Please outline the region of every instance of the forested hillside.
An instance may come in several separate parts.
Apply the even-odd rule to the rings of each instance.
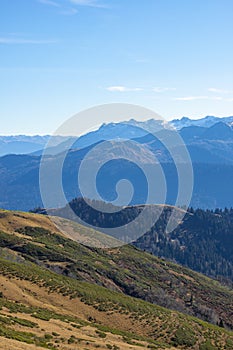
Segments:
[[[218,279],[224,280],[228,283],[233,281],[233,209],[227,209],[223,210],[219,209],[213,210],[189,209],[182,221],[173,232],[166,234],[166,227],[172,211],[178,211],[182,209],[166,206],[164,206],[163,212],[151,230],[138,239],[133,244],[142,250],[145,250],[158,256],[175,261],[192,269]],[[69,214],[68,207],[58,210],[50,211],[51,214],[67,217],[74,220],[78,217],[87,223],[99,228],[99,230],[109,227],[118,227],[132,221],[142,210],[144,206],[135,206],[123,208],[116,213],[110,214],[104,214],[93,209],[82,198],[71,201],[70,206],[77,215],[76,217]],[[157,211],[161,210],[161,206],[155,206],[151,205],[151,211]],[[108,204],[102,203],[103,212]],[[141,224],[143,228],[143,222]]]

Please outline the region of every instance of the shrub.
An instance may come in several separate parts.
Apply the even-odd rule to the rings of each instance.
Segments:
[[[187,328],[178,328],[175,333],[173,338],[172,339],[174,345],[177,346],[179,345],[192,346],[196,343],[196,338],[192,331]]]

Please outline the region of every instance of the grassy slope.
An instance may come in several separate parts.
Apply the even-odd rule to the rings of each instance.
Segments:
[[[0,301],[2,308],[1,314],[8,319],[0,319],[0,335],[52,348],[56,345],[66,344],[64,349],[83,348],[94,348],[99,345],[103,349],[116,345],[125,350],[131,342],[141,343],[142,347],[160,348],[174,345],[178,348],[209,349],[232,349],[233,345],[232,333],[189,316],[165,309],[147,302],[124,295],[122,292],[149,300],[171,303],[171,307],[178,306],[191,313],[198,307],[204,307],[217,313],[226,321],[230,319],[232,292],[221,286],[216,282],[194,272],[158,259],[131,247],[109,250],[99,250],[89,249],[63,237],[40,229],[25,228],[25,217],[30,217],[30,226],[38,226],[32,224],[34,217],[29,214],[1,212],[0,225],[8,227],[8,233],[1,233],[1,273],[0,291],[4,294]],[[37,324],[28,326],[17,320],[16,316]],[[45,218],[36,216],[35,220],[43,227]],[[58,337],[56,329],[58,320],[63,330]],[[191,292],[193,296],[193,307],[189,303]],[[22,334],[28,328],[32,335]],[[39,325],[37,319],[46,323]],[[101,284],[109,289],[96,285]],[[96,283],[90,284],[82,280]],[[21,223],[20,215],[24,217]],[[177,298],[177,304],[173,303]]]
[[[217,323],[222,319],[227,326],[232,327],[233,323],[232,318],[233,308],[232,304],[233,292],[214,281],[202,275],[180,266],[162,260],[129,246],[108,250],[87,248],[73,241],[51,233],[42,229],[25,228],[25,216],[30,218],[29,225],[35,218],[37,226],[41,217],[41,226],[47,228],[47,217],[20,213],[5,212],[5,217],[0,219],[0,223],[7,226],[14,225],[13,231],[17,230],[17,236],[11,236],[1,233],[0,238],[0,246],[10,249],[17,253],[17,257],[22,256],[31,261],[38,263],[51,270],[80,280],[84,280],[104,286],[112,290],[118,291],[141,299],[196,316],[213,323]],[[87,228],[78,225],[80,235],[87,236]],[[20,223],[20,216],[24,216]],[[189,302],[192,297],[193,303]]]
[[[88,333],[88,326],[91,327],[91,334],[97,334],[97,339],[93,339],[92,348],[98,343],[98,337],[106,338],[104,334],[108,334],[106,342],[111,344],[122,343],[139,343],[143,341],[151,347],[166,348],[170,345],[192,349],[198,348],[207,343],[211,343],[213,349],[230,349],[233,344],[233,334],[222,329],[199,320],[125,295],[110,291],[105,288],[78,281],[56,274],[30,263],[24,264],[13,263],[5,260],[1,260],[1,287],[3,295],[0,302],[2,308],[0,322],[0,335],[29,343],[31,342],[44,347],[53,348],[56,340],[64,341],[68,345],[70,337],[74,334],[76,344],[81,342],[80,337],[85,340]],[[56,321],[62,322],[59,332],[55,327]],[[116,339],[110,342],[111,334],[118,335],[118,343]],[[39,325],[38,320],[45,321]],[[127,349],[122,344],[122,349]],[[61,335],[51,334],[55,332]]]

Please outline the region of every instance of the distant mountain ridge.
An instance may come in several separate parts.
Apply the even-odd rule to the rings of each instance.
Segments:
[[[179,119],[175,119],[167,122],[162,120],[156,120],[152,119],[139,122],[133,119],[123,122],[103,124],[97,129],[79,137],[74,137],[73,140],[72,149],[78,149],[90,146],[90,145],[100,141],[113,139],[116,138],[121,138],[132,139],[144,136],[148,133],[153,133],[163,129],[168,130],[176,129],[182,136],[182,128],[193,127],[209,128],[219,123],[223,123],[231,128],[233,121],[233,116],[221,118],[212,116],[208,116],[200,119],[192,119],[185,117]],[[45,146],[51,137],[51,135],[46,135],[42,136],[38,135],[33,136],[23,135],[15,135],[11,136],[0,136],[0,156],[11,154],[24,154],[35,153],[35,155],[41,155]],[[56,154],[63,150],[67,150],[66,144],[61,145],[70,137],[58,136],[52,136],[54,145],[51,149],[51,154]]]
[[[226,118],[207,117],[196,121],[187,118],[179,121],[185,125],[192,123],[196,124],[186,126],[177,131],[160,121],[150,120],[143,122],[132,120],[128,122],[104,124],[97,130],[70,140],[59,136],[53,140],[58,144],[47,150],[48,162],[52,167],[61,152],[67,151],[63,169],[63,182],[65,194],[68,201],[81,195],[77,183],[77,172],[84,157],[89,151],[106,140],[110,142],[110,154],[107,148],[99,155],[103,159],[110,155],[114,158],[126,155],[133,156],[146,166],[153,166],[153,156],[163,169],[167,185],[167,191],[166,204],[175,205],[178,181],[176,167],[170,152],[166,147],[166,142],[172,138],[178,132],[182,138],[190,155],[194,173],[194,187],[191,205],[196,207],[213,209],[217,207],[233,207],[233,189],[231,185],[233,174],[233,130],[231,124],[232,117]],[[40,150],[32,154],[12,155],[6,155],[0,158],[0,206],[6,209],[19,210],[29,210],[42,205],[39,182],[39,173],[42,150],[42,143],[48,140],[49,136],[42,137],[38,136],[32,137],[21,136],[17,137],[7,137],[6,141],[20,143],[20,138],[29,144],[29,139],[40,144]],[[116,193],[115,185],[121,179],[128,179],[135,189],[135,193],[130,204],[145,204],[145,178],[132,162],[117,159],[106,164],[98,174],[98,188],[106,201],[116,199]],[[120,138],[132,140],[131,154],[127,148],[127,142],[118,142]],[[179,148],[174,143],[173,150],[179,156]],[[87,197],[93,199],[93,194],[89,193]],[[196,125],[197,123],[210,126],[204,126]],[[141,128],[145,123],[145,129]],[[182,159],[178,160],[182,163]]]
[[[3,156],[9,154],[27,154],[40,151],[43,149],[49,140],[51,136],[49,135],[35,135],[31,136],[27,135],[14,135],[10,136],[0,136],[0,156]],[[62,142],[63,137],[58,136],[54,137],[53,138],[54,145],[56,145]]]
[[[180,119],[175,119],[169,122],[169,124],[175,128],[177,130],[179,130],[185,127],[191,126],[210,127],[219,122],[222,122],[231,125],[233,122],[233,116],[225,117],[206,116],[206,117],[198,119],[192,119],[187,117],[183,117]]]
[[[209,128],[193,126],[183,128],[180,132],[184,139],[192,161],[194,174],[194,187],[191,205],[196,207],[213,209],[217,207],[233,207],[233,190],[231,183],[233,176],[233,142],[231,138],[232,128],[220,122]],[[41,155],[8,155],[0,158],[0,206],[6,209],[19,210],[29,210],[42,205],[39,182],[39,174]],[[131,162],[119,159],[107,163],[101,170],[98,176],[98,189],[107,201],[116,199],[116,193],[115,185],[121,179],[128,179],[135,189],[131,204],[145,204],[146,192],[145,176]],[[140,162],[146,166],[153,166],[147,150],[156,157],[164,172],[167,185],[167,195],[165,203],[175,205],[175,199],[177,195],[177,174],[176,167],[170,153],[162,143],[152,135],[147,134],[135,139],[135,147],[131,150],[135,157],[139,156]],[[84,157],[97,144],[93,144],[85,148],[68,150],[63,169],[63,181],[64,191],[68,201],[81,195],[77,183],[77,172]],[[125,143],[112,142],[111,150],[112,158],[120,154],[129,154]],[[48,157],[47,164],[51,167],[52,175],[57,176],[53,171],[53,165],[60,156],[56,154]],[[174,130],[163,129],[160,133],[161,138],[171,137]],[[223,140],[223,135],[226,128],[228,135],[227,140]],[[89,192],[88,197],[94,199],[93,195]],[[102,149],[102,160],[106,156]],[[179,148],[173,150],[179,153]],[[54,201],[56,204],[56,196],[54,195]],[[185,172],[185,163],[183,167]]]

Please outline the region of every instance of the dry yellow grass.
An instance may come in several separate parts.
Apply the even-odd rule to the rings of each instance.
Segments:
[[[9,300],[21,303],[30,306],[44,308],[60,314],[75,316],[83,320],[87,320],[89,318],[95,319],[98,323],[107,325],[114,328],[117,328],[134,333],[145,335],[145,327],[139,322],[134,321],[134,325],[130,318],[126,315],[120,314],[116,312],[112,314],[107,314],[99,311],[95,308],[82,302],[77,298],[70,300],[71,299],[55,292],[49,294],[45,287],[40,287],[27,281],[23,281],[18,279],[12,278],[10,280],[6,277],[0,275],[0,289],[5,297]],[[148,327],[148,332],[152,330]]]
[[[72,300],[57,293],[49,293],[44,287],[40,287],[27,281],[23,281],[15,278],[7,279],[9,278],[0,275],[0,289],[8,300],[21,303],[25,305],[47,309],[60,314],[74,316],[86,321],[90,318],[95,319],[96,323],[131,332],[137,334],[145,335],[145,328],[140,326],[140,322],[136,322],[132,323],[131,319],[126,315],[115,313],[110,315],[100,312],[91,306],[85,304],[77,298]],[[106,332],[106,337],[103,339],[98,336],[98,329],[92,325],[84,326],[79,329],[59,320],[44,321],[23,313],[11,313],[4,307],[0,312],[1,315],[7,315],[14,316],[28,320],[37,323],[40,328],[33,328],[33,333],[42,338],[45,334],[54,332],[60,334],[60,338],[68,339],[73,336],[80,341],[77,348],[77,344],[63,344],[59,341],[59,349],[65,350],[102,349],[107,349],[106,344],[116,345],[123,350],[137,350],[148,347],[149,343],[140,341],[134,341],[141,344],[140,346],[126,343],[121,336]],[[23,348],[20,342],[13,342],[10,340],[2,338],[0,345],[0,349],[26,349],[37,349],[33,346]],[[20,331],[32,331],[26,327],[19,325],[14,325],[13,329]]]
[[[129,321],[126,317],[118,315],[112,315],[107,317],[90,306],[84,304],[78,299],[71,300],[56,293],[48,294],[45,288],[30,284],[30,282],[22,281],[15,279],[8,280],[6,277],[0,276],[0,285],[5,297],[9,300],[15,301],[30,306],[42,307],[62,314],[75,316],[84,320],[91,316],[94,319],[99,323],[106,323],[128,330],[129,326]],[[11,313],[4,307],[0,313],[3,316],[17,317],[37,323],[39,327],[32,330],[20,325],[11,326],[14,330],[26,332],[31,331],[38,336],[42,337],[46,334],[50,334],[55,333],[59,335],[55,339],[59,345],[59,349],[66,350],[103,349],[107,349],[107,344],[117,346],[123,350],[138,350],[147,347],[149,343],[140,341],[135,341],[141,345],[127,344],[121,336],[105,332],[106,336],[103,340],[98,334],[98,329],[91,324],[80,328],[76,328],[69,324],[58,320],[52,319],[48,321],[41,320],[24,313]],[[11,350],[27,350],[42,349],[42,348],[1,337],[0,340],[0,349]],[[79,344],[67,344],[67,340],[74,335]],[[65,339],[64,344],[62,339]]]
[[[56,226],[49,218],[48,216],[35,214],[31,213],[21,212],[15,212],[4,210],[0,210],[0,230],[1,230],[8,233],[15,233],[15,229],[16,230],[20,228],[24,228],[25,226],[38,227],[42,227],[52,232],[58,233],[62,233],[61,232]]]
[[[42,228],[51,232],[61,234],[61,235],[76,241],[80,243],[96,247],[104,247],[102,248],[118,246],[122,245],[122,242],[100,232],[94,230],[90,228],[86,228],[73,221],[66,219],[54,216],[50,216],[31,213],[15,211],[0,210],[0,231],[3,231],[7,233],[15,234],[20,237],[28,239],[32,239],[16,231],[27,226],[34,227]]]
[[[15,340],[9,339],[3,338],[5,337],[0,337],[0,349],[3,350],[43,350],[45,349],[41,347],[37,347],[34,345],[23,343]]]

